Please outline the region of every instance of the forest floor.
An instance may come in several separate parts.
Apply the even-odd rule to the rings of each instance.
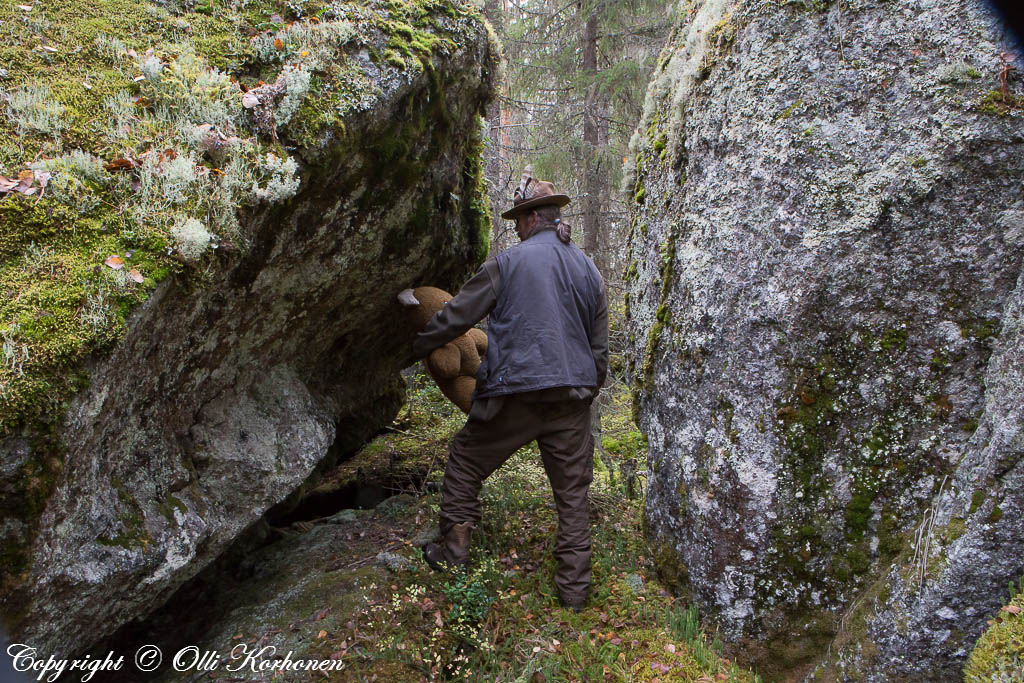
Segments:
[[[341,659],[345,663],[344,680],[605,681],[755,681],[756,677],[723,656],[720,640],[702,628],[695,609],[674,598],[658,583],[642,530],[645,442],[630,421],[629,391],[614,383],[605,396],[602,449],[595,457],[595,478],[590,492],[593,541],[593,577],[588,607],[578,614],[560,606],[553,583],[555,562],[552,552],[557,521],[550,490],[535,443],[523,448],[485,482],[482,493],[483,518],[474,536],[469,569],[456,575],[433,572],[427,566],[418,545],[436,531],[440,483],[447,443],[465,420],[424,375],[411,377],[408,401],[393,424],[350,461],[348,470],[387,486],[380,472],[419,469],[428,475],[372,510],[358,511],[362,517],[350,531],[331,526],[351,542],[344,550],[344,568],[350,572],[377,565],[380,573],[360,575],[358,597],[336,607],[309,605],[310,616],[301,620],[310,637],[308,657]],[[639,471],[631,498],[621,472]],[[303,534],[309,527],[300,522],[292,533]],[[328,612],[344,611],[342,618],[326,619]]]

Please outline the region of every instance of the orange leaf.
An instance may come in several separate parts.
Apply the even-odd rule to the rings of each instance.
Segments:
[[[318,639],[322,639],[327,636],[327,632],[324,630],[320,630],[317,636]]]
[[[129,277],[138,283],[142,283],[144,281],[144,277],[141,274],[136,268],[132,268],[129,272]]]
[[[1007,612],[1013,614],[1021,614],[1021,608],[1015,605],[1008,605],[1001,608],[1001,611]]]
[[[128,170],[132,168],[136,165],[134,162],[126,158],[117,158],[106,164],[105,164],[104,168],[109,172]]]
[[[119,256],[115,254],[108,257],[104,262],[104,264],[113,269],[119,269],[123,267],[124,261]]]
[[[283,41],[279,38],[275,38],[274,43],[275,48],[279,50],[281,50],[285,47]]]

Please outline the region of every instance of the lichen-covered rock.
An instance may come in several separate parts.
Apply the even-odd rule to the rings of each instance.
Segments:
[[[398,370],[410,360],[410,341],[396,293],[419,282],[456,287],[486,255],[489,217],[482,188],[480,114],[490,95],[497,55],[485,24],[473,8],[439,0],[210,4],[108,0],[87,4],[55,0],[27,9],[0,7],[0,18],[10,39],[0,50],[5,67],[0,106],[0,176],[23,179],[22,190],[0,194],[0,321],[4,353],[0,376],[0,609],[13,638],[58,657],[81,651],[122,624],[154,609],[272,507],[293,504],[336,460],[349,454],[395,414],[402,394]]]
[[[403,676],[383,677],[371,657],[354,657],[345,650],[354,646],[357,653],[384,643],[371,642],[338,644],[344,633],[359,631],[352,623],[375,618],[374,612],[395,593],[389,589],[397,573],[429,571],[402,539],[413,535],[427,511],[410,495],[398,495],[385,500],[377,510],[346,510],[301,529],[288,528],[282,537],[236,559],[233,566],[204,571],[184,586],[169,603],[142,622],[128,624],[107,641],[99,643],[92,653],[133,651],[144,644],[156,644],[164,653],[162,666],[148,675],[147,680],[171,683],[198,675],[197,658],[188,647],[218,654],[217,668],[207,674],[212,680],[243,677],[248,681],[313,681],[324,679],[324,671],[276,670],[270,664],[288,661],[334,661],[328,679],[341,681],[369,679],[375,674],[386,680],[414,680],[409,669],[402,670]],[[175,671],[171,664],[173,656],[180,651],[183,669]],[[111,681],[133,680],[130,673],[124,677],[112,673]],[[194,604],[204,605],[202,610],[189,609]]]
[[[771,3],[707,0],[686,7],[649,87],[628,188],[635,201],[631,227],[628,313],[637,416],[649,438],[650,480],[646,521],[664,577],[713,612],[735,650],[771,679],[816,673],[825,680],[953,680],[1009,581],[1024,570],[1020,500],[1022,345],[1016,325],[1024,244],[1024,111],[1020,104],[1020,65],[996,19],[980,3],[951,0],[916,2]]]

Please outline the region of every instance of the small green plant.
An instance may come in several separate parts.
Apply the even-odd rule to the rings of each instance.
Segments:
[[[1017,595],[1024,593],[1024,575],[1022,575],[1016,583],[1011,579],[1008,586],[1008,603],[1013,601]]]
[[[497,598],[497,587],[499,583],[499,575],[496,562],[492,556],[485,556],[468,571],[457,572],[453,580],[446,582],[441,589],[451,603],[445,622],[452,627],[461,638],[474,645],[478,645],[480,641],[479,626]]]

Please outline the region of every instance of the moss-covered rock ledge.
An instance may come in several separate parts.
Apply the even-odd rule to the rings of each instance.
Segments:
[[[426,282],[454,288],[486,255],[489,220],[480,162],[482,108],[491,95],[497,45],[474,8],[440,0],[162,2],[47,0],[0,7],[0,176],[19,181],[17,189],[0,194],[0,608],[12,635],[58,657],[81,651],[128,620],[149,613],[271,507],[280,504],[391,419],[400,402],[398,371],[409,359],[409,340],[393,296],[404,287]]]

